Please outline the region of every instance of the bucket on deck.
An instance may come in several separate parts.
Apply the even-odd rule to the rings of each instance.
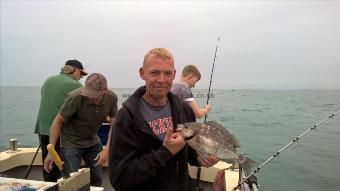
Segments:
[[[109,129],[110,131],[110,123],[102,123],[101,127],[100,128],[97,132],[97,134],[99,137],[103,145],[106,145],[107,144]]]

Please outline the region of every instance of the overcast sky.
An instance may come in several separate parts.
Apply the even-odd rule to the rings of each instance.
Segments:
[[[165,47],[171,50],[174,56],[177,72],[176,81],[179,77],[182,69],[186,64],[194,64],[201,70],[202,78],[196,87],[201,88],[208,88],[211,69],[218,36],[221,37],[214,70],[212,88],[235,89],[239,88],[276,89],[340,89],[340,1],[215,1],[160,1],[56,1],[1,1],[1,86],[40,86],[48,76],[57,74],[67,59],[77,59],[82,62],[89,72],[101,72],[107,77],[109,86],[113,88],[134,88],[145,83],[139,77],[138,70],[141,65],[145,52],[154,47]]]

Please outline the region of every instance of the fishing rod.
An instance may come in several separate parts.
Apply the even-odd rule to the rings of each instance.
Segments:
[[[215,51],[213,62],[211,72],[209,86],[208,91],[206,104],[208,105],[209,103],[210,95],[212,80],[214,70],[215,66],[215,63],[217,55],[218,46],[220,38],[219,36],[217,40],[217,45]],[[206,122],[208,116],[207,113],[205,114],[204,123]]]
[[[218,37],[217,42],[216,48],[215,50],[213,62],[211,72],[209,85],[207,97],[207,101],[206,104],[208,105],[209,103],[211,87],[213,74],[215,66],[216,56],[217,58],[217,53],[220,37]],[[198,190],[203,190],[203,189],[199,187],[199,184],[201,172],[201,168],[199,166],[197,170],[197,175],[196,177]],[[207,113],[205,114],[204,123],[205,123],[207,119]]]
[[[331,118],[334,119],[334,116],[338,114],[340,111],[340,110],[336,112],[325,118],[316,124],[315,125],[304,132],[297,137],[295,138],[281,149],[273,155],[270,157],[263,163],[259,166],[249,175],[240,182],[237,186],[233,188],[233,191],[234,191],[238,188],[253,175],[259,171],[261,169],[268,163],[275,158],[283,151],[292,144],[296,142],[305,135],[312,130],[314,130],[319,126],[324,125],[322,124]]]
[[[24,177],[24,179],[27,179],[30,172],[33,164],[35,160],[39,150],[40,150],[41,146],[41,145],[40,143],[36,151],[34,156],[31,161],[30,165],[27,167]]]

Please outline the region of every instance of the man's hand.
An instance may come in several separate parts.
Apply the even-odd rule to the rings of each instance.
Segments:
[[[96,166],[98,165],[102,165],[107,161],[108,157],[108,153],[109,153],[107,148],[106,147],[99,153],[98,154],[94,160],[95,160],[97,161]]]
[[[206,109],[206,113],[210,112],[211,110],[211,105],[207,104],[204,108]]]
[[[50,155],[49,152],[44,161],[44,170],[49,173],[50,173],[50,169],[51,171],[53,167],[53,160],[52,160]]]
[[[169,150],[172,155],[174,155],[180,151],[184,146],[186,144],[183,138],[180,134],[179,132],[173,132],[173,129],[169,128],[168,129],[166,135],[163,142],[163,146],[164,146]]]
[[[216,156],[213,155],[203,156],[198,155],[197,159],[201,166],[209,168],[210,167],[214,165],[219,161]]]

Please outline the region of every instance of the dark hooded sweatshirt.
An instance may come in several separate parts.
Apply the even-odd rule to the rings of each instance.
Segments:
[[[133,190],[162,191],[188,191],[193,190],[193,182],[188,173],[188,162],[192,165],[198,166],[197,154],[192,148],[187,145],[174,156],[164,147],[162,142],[152,131],[149,125],[143,117],[139,109],[139,103],[146,90],[145,85],[136,90],[133,95],[128,98],[123,104],[117,115],[115,124],[111,136],[109,163],[109,173],[111,185],[118,190],[124,190],[128,191]],[[189,105],[181,101],[178,97],[169,92],[168,97],[171,107],[171,111],[173,120],[174,130],[179,123],[192,122],[196,120],[195,116]]]

